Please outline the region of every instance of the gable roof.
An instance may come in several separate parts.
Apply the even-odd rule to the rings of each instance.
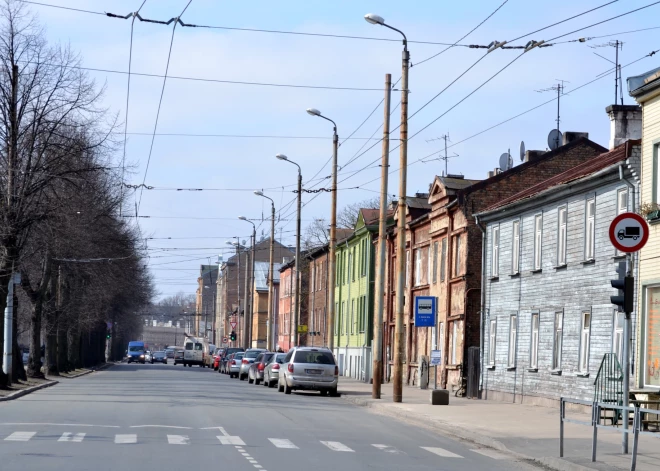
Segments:
[[[611,151],[601,154],[573,168],[541,182],[507,198],[503,199],[487,208],[480,213],[487,213],[503,207],[529,199],[545,192],[555,190],[561,186],[596,173],[628,158],[633,145],[639,145],[641,140],[629,140],[617,147]]]
[[[449,176],[438,176],[438,178],[447,189],[456,190],[460,190],[481,181],[476,179],[462,179],[456,178]]]
[[[629,95],[636,97],[656,88],[660,87],[660,67],[657,68],[640,75],[627,78],[627,82]]]
[[[262,262],[256,261],[254,268],[254,275],[255,289],[258,291],[268,291],[268,273],[270,265],[269,262]],[[273,283],[279,283],[281,263],[273,263]]]

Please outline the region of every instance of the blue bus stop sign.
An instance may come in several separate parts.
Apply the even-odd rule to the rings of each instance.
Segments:
[[[415,327],[435,327],[436,309],[436,297],[430,296],[416,296],[414,305],[415,319],[414,318]]]

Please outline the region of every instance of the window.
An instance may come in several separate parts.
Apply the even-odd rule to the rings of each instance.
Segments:
[[[438,243],[436,240],[433,244],[433,256],[432,275],[432,279],[433,283],[437,283],[437,275],[438,253]]]
[[[509,334],[508,357],[508,367],[516,367],[516,358],[517,336],[517,315],[511,315],[510,318]]]
[[[512,225],[512,230],[513,234],[512,241],[513,239],[512,254],[512,274],[516,274],[519,273],[520,249],[520,221],[514,221]]]
[[[567,207],[560,207],[558,211],[558,232],[557,255],[557,266],[561,266],[566,265],[566,253],[567,223]]]
[[[535,226],[534,232],[535,236],[534,241],[534,270],[540,270],[542,266],[542,215],[535,215]]]
[[[660,350],[660,335],[653,335],[648,333],[657,333],[658,325],[660,325],[660,285],[644,286],[644,327],[646,344],[644,354],[645,361],[641,362],[644,367],[644,385],[656,388],[660,385],[660,356],[657,354]]]
[[[454,264],[454,277],[459,276],[461,272],[461,259],[460,255],[461,245],[461,239],[460,235],[455,237],[454,250],[455,263]]]
[[[595,230],[595,201],[593,198],[586,201],[586,206],[585,211],[586,215],[585,230],[585,260],[590,260],[594,259]]]
[[[496,331],[497,325],[496,320],[491,320],[490,323],[489,335],[488,352],[488,363],[493,366],[495,365],[496,353]]]
[[[354,330],[355,324],[355,300],[354,298],[351,302],[350,322],[350,333],[352,334],[356,331]]]
[[[405,286],[408,286],[409,282],[410,274],[410,250],[406,250],[406,271]]]
[[[427,256],[426,260],[427,268],[427,274],[425,282],[425,284],[430,284],[431,282],[432,270],[432,249],[430,244],[429,247],[425,250],[427,250]]]
[[[556,312],[555,315],[554,335],[553,346],[552,369],[557,370],[561,368],[562,344],[563,334],[563,312]]]
[[[540,313],[532,313],[531,322],[531,334],[530,357],[530,368],[538,368],[538,359],[539,337],[539,321]]]
[[[341,312],[339,308],[339,304],[338,301],[335,305],[335,332],[336,334],[340,334],[340,328],[341,324],[340,322],[341,316]]]
[[[660,142],[653,143],[653,148],[652,189],[652,201],[655,203],[660,203]]]
[[[491,276],[496,278],[499,274],[499,266],[498,268],[499,260],[499,238],[500,230],[499,226],[492,228],[492,248],[491,271]]]
[[[628,203],[628,191],[625,187],[624,189],[620,189],[617,193],[617,214],[623,213],[627,211]],[[625,253],[617,250],[616,255],[625,255]]]
[[[342,300],[341,307],[341,314],[343,330],[344,333],[347,333],[346,310],[346,302]]]
[[[335,284],[338,285],[340,284],[341,276],[341,265],[340,263],[341,259],[339,255],[335,255],[335,259],[336,275]]]
[[[453,365],[457,364],[457,351],[458,329],[458,322],[454,321],[452,324],[451,350],[451,364]]]
[[[352,251],[351,270],[351,280],[355,282],[356,274],[356,251],[357,247],[353,247]]]
[[[590,347],[590,335],[591,311],[586,311],[582,313],[582,325],[580,343],[579,368],[579,371],[584,373],[588,372],[589,353]]]
[[[444,351],[445,330],[445,328],[444,330],[445,325],[442,321],[439,325],[439,342],[437,348],[438,349],[442,351]],[[443,354],[443,358],[444,360],[444,356]]]
[[[441,254],[440,267],[440,280],[443,281],[445,280],[446,271],[446,267],[447,245],[447,238],[443,238],[445,239],[442,239]]]
[[[414,286],[418,286],[422,284],[422,249],[416,249],[415,252],[415,266],[414,264],[415,273]]]
[[[312,267],[312,274],[311,278],[312,280],[312,284],[311,291],[315,291],[316,285],[316,265],[313,264]]]
[[[616,355],[619,361],[619,364],[623,364],[623,341],[624,337],[623,333],[625,318],[625,314],[614,310],[614,317],[613,328],[614,326],[613,339],[612,352]]]

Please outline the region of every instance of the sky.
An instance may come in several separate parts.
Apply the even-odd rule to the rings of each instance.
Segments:
[[[498,165],[500,155],[509,151],[517,166],[521,140],[528,149],[547,149],[547,133],[557,126],[556,92],[544,91],[563,81],[565,88],[560,103],[560,130],[588,132],[591,139],[607,148],[610,128],[605,108],[614,103],[614,73],[572,92],[614,66],[615,50],[607,42],[624,41],[618,58],[624,66],[660,48],[660,29],[623,33],[646,28],[660,28],[660,4],[572,34],[579,29],[653,3],[655,0],[622,0],[518,40],[512,40],[604,4],[609,0],[560,0],[550,3],[509,0],[460,44],[486,45],[496,40],[523,47],[529,40],[557,42],[596,37],[583,42],[572,41],[526,52],[498,49],[489,54],[482,48],[455,47],[422,63],[447,47],[436,43],[453,44],[492,14],[505,0],[443,1],[266,1],[176,0],[146,0],[139,13],[142,18],[167,21],[180,15],[184,23],[208,26],[389,39],[385,41],[166,25],[135,21],[131,48],[131,20],[42,5],[46,4],[124,16],[139,9],[144,0],[45,0],[26,5],[44,26],[49,43],[67,45],[80,54],[82,63],[99,87],[106,87],[102,102],[116,120],[119,140],[127,130],[125,183],[148,185],[154,189],[130,190],[126,212],[145,238],[158,297],[195,292],[200,264],[215,263],[219,255],[226,259],[233,249],[226,242],[235,237],[248,241],[253,226],[237,218],[242,215],[256,222],[258,238],[270,236],[270,201],[252,194],[258,188],[275,201],[277,238],[290,245],[295,245],[295,188],[298,169],[274,157],[280,152],[301,166],[304,189],[329,188],[332,124],[304,112],[315,107],[337,123],[340,138],[337,207],[377,197],[380,186],[380,164],[385,73],[396,82],[401,74],[401,36],[396,32],[364,21],[365,13],[376,13],[408,36],[412,67],[410,71],[408,170],[407,193],[427,192],[434,177],[445,171],[443,135],[449,135],[448,172],[479,180]],[[330,219],[330,195],[323,192],[303,194],[302,228],[317,218]],[[398,130],[391,135],[389,195],[398,193]],[[623,68],[623,80],[660,66],[660,53]],[[400,87],[392,91],[392,129],[400,123]],[[294,87],[186,80],[181,77],[296,86]],[[551,102],[478,136],[470,137],[547,101]],[[458,80],[415,115],[411,115],[460,76]],[[121,146],[115,158],[120,166],[124,155]],[[624,89],[624,104],[635,104]],[[129,53],[132,73],[128,94]],[[169,55],[168,79],[162,87]],[[516,61],[488,80],[520,55]]]

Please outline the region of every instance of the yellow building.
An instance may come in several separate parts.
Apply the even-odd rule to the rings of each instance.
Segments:
[[[657,390],[660,384],[660,205],[660,67],[638,76],[628,78],[628,91],[642,107],[642,134],[641,193],[638,203],[640,212],[646,217],[650,228],[650,235],[646,245],[639,254],[638,289],[639,297],[638,302],[639,310],[637,358],[638,369],[637,386]]]

